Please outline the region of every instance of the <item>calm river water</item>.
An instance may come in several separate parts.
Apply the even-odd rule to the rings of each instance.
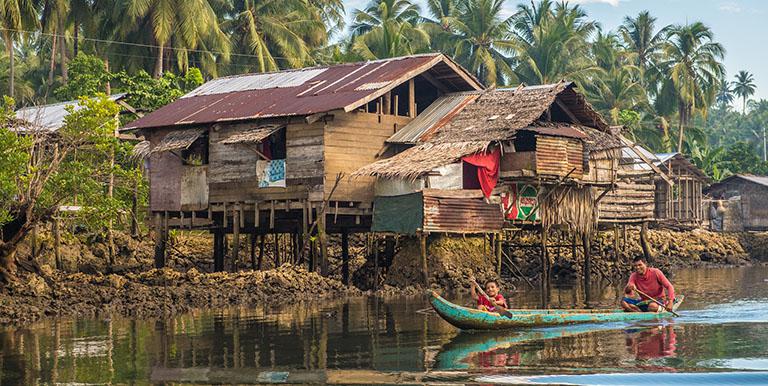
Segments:
[[[244,308],[200,311],[164,320],[47,320],[24,329],[0,330],[0,385],[68,384],[73,385],[116,384],[167,384],[338,383],[370,384],[425,383],[454,384],[496,384],[535,383],[607,385],[674,384],[768,384],[768,266],[742,268],[678,270],[672,279],[679,291],[687,295],[678,319],[655,322],[588,325],[489,333],[461,333],[431,312],[425,297],[377,299],[373,297],[276,307]],[[585,302],[578,287],[565,287],[552,290],[550,302],[552,307],[581,307]],[[618,299],[620,283],[595,286],[591,306],[610,306]],[[537,291],[523,287],[507,292],[517,307],[536,307],[540,302]],[[467,303],[467,295],[447,297],[460,303]]]

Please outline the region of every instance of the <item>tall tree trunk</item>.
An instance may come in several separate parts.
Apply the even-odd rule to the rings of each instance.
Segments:
[[[105,69],[108,74],[110,70],[109,63],[109,58],[105,53],[104,61]],[[111,84],[108,80],[105,86],[105,92],[107,95],[111,95]]]
[[[79,20],[75,17],[74,24],[74,37],[73,48],[74,46],[73,53],[73,58],[78,56],[79,48],[79,26],[80,28]]]
[[[745,115],[746,113],[746,101],[747,99],[745,95],[743,98],[743,107],[742,114]]]
[[[9,94],[12,98],[14,96],[15,86],[15,56],[13,50],[13,40],[10,35],[9,31],[5,30],[3,33],[6,47],[6,52],[9,58],[10,73],[9,76]]]
[[[679,131],[677,151],[678,153],[682,153],[683,147],[685,124],[687,121],[687,104],[683,103],[680,103],[679,110]]]
[[[60,62],[62,78],[66,84],[68,77],[67,50],[65,36],[63,35],[65,30],[60,21],[58,30],[63,34],[60,36],[60,52],[61,58]]]
[[[57,48],[57,43],[58,37],[53,36],[51,44],[51,51],[49,71],[48,78],[46,96],[47,97],[48,90],[49,90],[53,83],[55,71],[55,60]],[[55,36],[55,30],[54,33]]]
[[[163,69],[163,45],[164,44],[160,43],[158,49],[158,54],[156,60],[154,72],[154,77],[159,79],[162,75]]]

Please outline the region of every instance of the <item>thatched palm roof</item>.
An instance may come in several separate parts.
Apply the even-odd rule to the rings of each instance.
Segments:
[[[423,143],[400,153],[392,157],[375,162],[360,169],[353,173],[352,177],[361,176],[372,176],[384,178],[397,178],[416,179],[421,175],[427,173],[436,168],[456,162],[464,156],[482,151],[487,147],[488,142],[457,142],[440,144],[428,143]]]

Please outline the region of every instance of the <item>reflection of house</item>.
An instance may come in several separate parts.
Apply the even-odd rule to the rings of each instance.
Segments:
[[[768,230],[768,176],[759,176],[743,174],[737,174],[729,177],[706,188],[706,194],[713,199],[713,207],[704,209],[713,213],[712,223],[715,230],[735,231],[748,230]]]
[[[217,245],[222,246],[225,233],[291,233],[296,239],[308,239],[309,228],[316,222],[320,244],[324,243],[324,233],[366,231],[370,226],[373,197],[373,178],[335,180],[340,173],[349,173],[375,160],[377,154],[384,150],[385,140],[412,120],[445,93],[482,89],[481,85],[463,69],[441,54],[430,54],[366,62],[220,78],[210,81],[176,101],[126,126],[123,130],[138,131],[151,142],[150,170],[151,190],[150,205],[159,228],[207,227],[214,231]],[[216,248],[216,269],[223,269],[223,248]],[[322,245],[320,266],[324,269],[324,249]],[[235,242],[232,253],[236,256],[238,247]]]

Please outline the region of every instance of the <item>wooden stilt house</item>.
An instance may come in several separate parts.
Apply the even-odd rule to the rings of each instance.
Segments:
[[[310,261],[310,265],[326,272],[325,233],[368,231],[371,223],[374,178],[347,179],[350,173],[371,162],[385,149],[385,140],[409,123],[443,94],[482,89],[481,84],[462,68],[441,54],[428,54],[366,62],[220,78],[210,81],[176,101],[126,126],[123,130],[137,132],[150,141],[150,204],[160,236],[158,240],[157,265],[162,267],[164,232],[171,228],[204,228],[213,231],[217,246],[223,245],[225,233],[242,234],[290,233],[298,245],[306,245],[314,228],[320,244],[319,258]],[[216,269],[224,269],[223,248],[217,247],[214,258]],[[236,242],[231,255],[238,256]]]

